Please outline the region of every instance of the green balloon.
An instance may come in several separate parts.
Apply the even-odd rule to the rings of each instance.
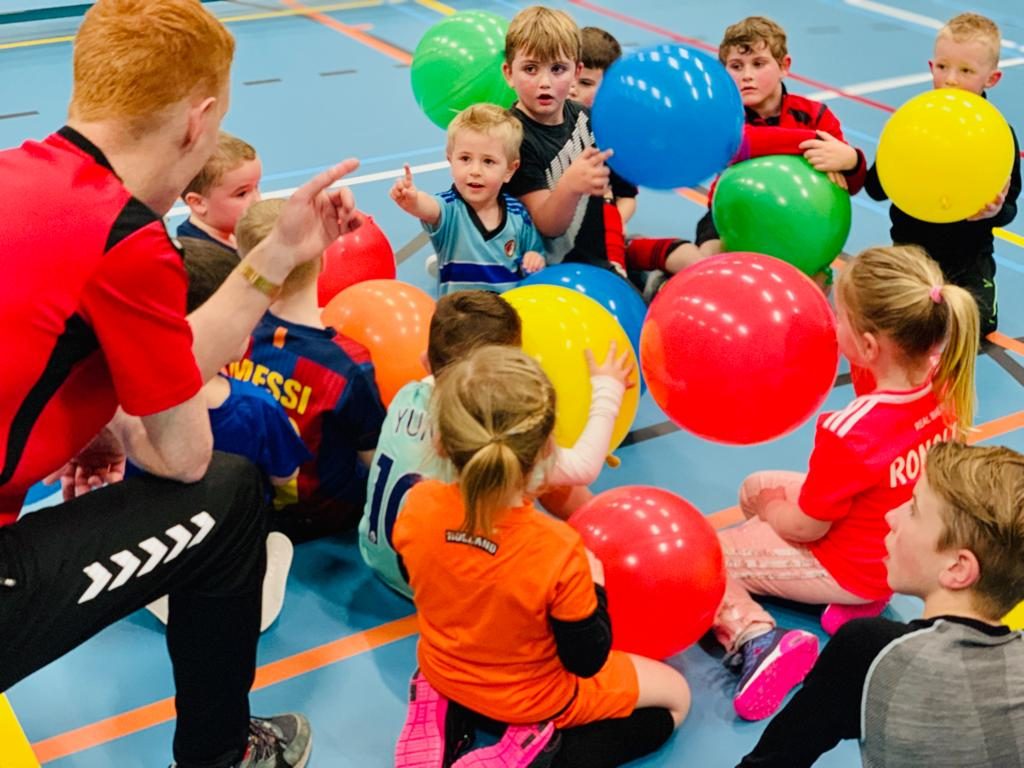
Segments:
[[[731,166],[721,176],[715,188],[712,206],[713,219],[726,252],[757,252],[784,260],[811,276],[829,266],[845,245],[851,227],[851,206],[849,194],[811,166],[802,156],[776,155],[756,158]]]
[[[483,11],[463,11],[447,17],[430,28],[417,45],[411,67],[412,89],[417,102],[428,118],[441,128],[446,128],[455,115],[467,107],[479,103],[493,103],[507,108],[515,101],[515,94],[505,81],[502,70],[508,21],[498,15]]]

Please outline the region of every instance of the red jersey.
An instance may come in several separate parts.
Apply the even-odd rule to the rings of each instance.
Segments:
[[[915,482],[924,468],[926,451],[933,443],[951,439],[954,432],[929,383],[918,388],[903,392],[881,391],[859,397],[844,409],[820,416],[806,480],[799,498],[800,509],[810,517],[833,523],[823,538],[807,546],[842,587],[865,599],[884,599],[891,594],[886,578],[884,538],[889,531],[884,514],[910,500]]]
[[[732,163],[768,155],[803,155],[799,145],[804,141],[818,138],[817,131],[824,131],[841,141],[846,141],[839,120],[827,105],[798,95],[788,93],[784,85],[780,115],[764,118],[749,108],[745,109],[745,124],[741,148],[733,159]],[[856,194],[864,185],[868,169],[864,153],[857,148],[858,162],[852,170],[844,172],[850,195]]]
[[[202,383],[192,352],[192,335],[184,318],[187,281],[180,254],[171,243],[160,216],[131,196],[99,149],[67,126],[43,141],[0,152],[0,248],[4,255],[5,280],[0,281],[0,324],[5,331],[7,369],[0,381],[0,439],[4,454],[0,477],[0,526],[15,520],[28,487],[56,469],[84,447],[112,417],[119,403],[130,415],[148,415],[176,406],[197,393]]]

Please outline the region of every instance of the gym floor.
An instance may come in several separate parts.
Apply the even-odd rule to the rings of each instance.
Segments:
[[[363,162],[351,180],[361,209],[373,214],[400,258],[399,279],[430,289],[423,263],[429,251],[418,224],[387,199],[388,188],[406,161],[414,166],[420,187],[437,192],[451,184],[444,164],[444,135],[421,114],[410,91],[408,65],[419,38],[428,27],[453,10],[485,9],[510,18],[528,3],[502,0],[359,0],[327,4],[324,0],[209,2],[238,40],[231,109],[224,127],[257,146],[264,164],[263,193],[286,192],[323,167],[350,155]],[[415,665],[415,626],[411,604],[390,592],[364,567],[352,538],[298,546],[283,614],[262,639],[253,712],[305,711],[315,731],[313,766],[387,766],[404,717],[407,681]],[[882,126],[891,110],[930,85],[927,67],[936,28],[947,18],[968,8],[950,0],[760,0],[674,0],[549,0],[584,24],[605,27],[628,48],[672,39],[714,50],[726,25],[755,13],[770,15],[786,27],[794,63],[789,89],[827,101],[842,121],[847,138],[873,158]],[[171,678],[161,625],[145,611],[124,620],[9,691],[10,700],[41,763],[56,768],[128,768],[169,765],[173,715]],[[812,424],[771,443],[743,448],[714,445],[676,430],[646,394],[617,469],[605,469],[596,490],[632,483],[662,486],[686,497],[722,526],[733,520],[738,485],[748,472],[766,468],[805,469],[812,442]],[[47,135],[64,123],[71,79],[71,40],[80,17],[53,18],[52,7],[73,3],[0,0],[0,25],[0,147]],[[975,438],[1024,450],[1024,306],[1018,303],[1024,284],[1024,223],[1020,218],[996,238],[1001,331],[978,363],[979,429]],[[764,724],[739,722],[731,708],[733,677],[722,668],[717,654],[697,646],[672,659],[694,688],[694,707],[687,722],[664,749],[637,766],[733,766],[758,738]],[[986,0],[970,4],[1002,26],[1005,76],[990,97],[1011,123],[1024,128],[1024,43],[1024,13],[1016,0]],[[700,192],[660,193],[644,190],[631,230],[645,234],[690,237],[703,209]],[[854,221],[846,252],[889,241],[887,209],[862,195],[853,200]],[[771,606],[783,623],[820,632],[816,614],[786,606]],[[860,765],[855,743],[844,743],[818,763],[832,768]],[[840,377],[824,408],[839,408],[853,397],[848,383]],[[889,614],[907,619],[918,615],[919,603],[898,597]],[[36,487],[28,506],[54,503],[53,489]],[[26,11],[50,18],[25,21],[2,15]],[[686,605],[665,605],[665,611],[686,610]]]

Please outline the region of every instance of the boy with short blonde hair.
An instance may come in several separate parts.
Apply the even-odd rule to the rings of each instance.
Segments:
[[[519,165],[523,130],[518,121],[494,104],[478,104],[465,108],[448,126],[446,154],[452,170],[453,186],[439,195],[430,195],[414,187],[410,166],[406,163],[404,176],[397,179],[391,191],[391,197],[403,210],[420,219],[436,251],[439,270],[438,295],[443,296],[458,290],[490,290],[500,292],[515,287],[523,277],[544,267],[543,244],[523,204],[501,191]]]
[[[1017,200],[1021,192],[1020,151],[1019,142],[1011,127],[1014,143],[1014,160],[1010,176],[1000,194],[977,213],[963,221],[941,224],[921,221],[904,212],[894,204],[890,205],[891,237],[895,244],[914,244],[922,247],[940,264],[948,281],[969,290],[977,302],[981,319],[981,334],[983,338],[998,328],[998,312],[993,227],[1006,227],[1017,215]],[[1003,74],[998,68],[1001,37],[998,26],[988,18],[974,13],[964,13],[953,18],[939,30],[929,65],[933,78],[933,88],[959,88],[986,98],[986,90],[995,86]],[[867,174],[866,191],[875,201],[888,199],[873,165]]]
[[[357,525],[365,499],[367,471],[385,414],[379,395],[369,354],[364,346],[322,324],[317,299],[317,280],[323,259],[319,259],[295,268],[283,283],[279,294],[254,330],[246,359],[228,365],[229,376],[265,387],[286,411],[313,457],[299,468],[296,503],[276,511],[276,527],[295,542],[348,531]],[[286,202],[273,198],[253,204],[238,222],[238,244],[243,257],[271,232]]]
[[[181,197],[190,209],[190,217],[177,228],[177,236],[208,240],[236,253],[235,229],[238,221],[251,204],[260,200],[259,184],[262,173],[262,165],[254,148],[246,142],[222,130],[218,136],[217,148],[209,160],[187,186]]]
[[[625,277],[626,268],[642,270],[665,269],[675,271],[689,262],[675,262],[686,241],[670,239],[634,238],[626,249],[622,217],[614,202],[637,196],[637,188],[611,171],[605,163],[613,149],[599,151],[595,144],[588,108],[568,98],[582,70],[582,38],[576,23],[565,12],[535,5],[518,13],[510,24],[506,39],[505,77],[518,96],[510,111],[524,126],[521,164],[505,188],[523,202],[545,240],[549,262],[581,262],[612,269]]]
[[[981,768],[1020,765],[1024,750],[1024,635],[1003,625],[1000,620],[1024,595],[1024,455],[1003,447],[971,447],[950,441],[931,447],[911,501],[886,515],[891,531],[886,539],[889,587],[925,600],[923,618],[907,624],[879,618],[854,620],[843,626],[827,646],[796,696],[771,722],[753,751],[739,764],[745,768],[796,768],[808,766],[842,739],[859,739],[865,767],[925,765],[935,768]]]

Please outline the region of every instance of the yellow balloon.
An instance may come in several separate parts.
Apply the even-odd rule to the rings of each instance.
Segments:
[[[627,351],[634,364],[633,382],[637,381],[638,369],[636,357],[626,333],[612,315],[594,300],[571,289],[559,286],[535,285],[516,288],[502,295],[520,313],[523,329],[523,350],[537,360],[551,381],[556,392],[556,413],[555,438],[559,446],[571,447],[583,431],[589,414],[591,395],[590,375],[584,355],[584,349],[590,349],[599,364],[604,360],[611,342],[615,342],[619,354]],[[616,448],[626,436],[635,418],[639,400],[639,386],[634,386],[626,391],[613,432],[610,451]]]
[[[880,137],[876,161],[880,182],[894,204],[913,217],[933,223],[948,223],[963,220],[977,213],[999,195],[1010,176],[1015,150],[1011,130],[1000,112],[982,97],[959,89],[936,89],[918,95],[904,104],[890,117]]]
[[[1002,623],[1006,624],[1009,628],[1015,631],[1024,630],[1024,601],[1022,601],[1002,619]]]

